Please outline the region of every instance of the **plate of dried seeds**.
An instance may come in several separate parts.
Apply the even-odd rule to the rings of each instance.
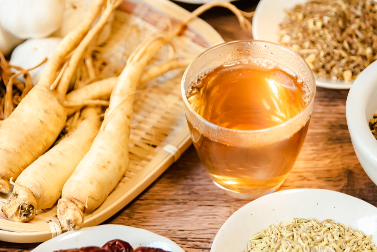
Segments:
[[[219,230],[212,244],[211,252],[222,252],[237,251],[241,252],[262,251],[286,251],[290,248],[295,251],[377,251],[377,208],[363,200],[338,192],[321,189],[293,189],[276,192],[257,199],[247,204],[232,214]]]
[[[256,9],[253,19],[253,39],[264,40],[279,43],[295,51],[303,57],[316,75],[316,86],[334,89],[349,89],[358,75],[377,58],[377,34],[373,31],[377,30],[377,2],[368,0],[352,0],[342,1],[320,0],[261,0]]]

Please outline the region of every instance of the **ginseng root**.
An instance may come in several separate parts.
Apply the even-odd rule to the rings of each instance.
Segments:
[[[77,165],[89,149],[95,136],[99,129],[101,123],[98,115],[101,111],[88,107],[82,113],[85,118],[79,125],[77,129],[71,134],[63,139],[56,145],[35,161],[26,169],[21,174],[15,182],[12,194],[10,198],[2,207],[2,211],[6,217],[18,222],[26,222],[30,220],[34,217],[36,210],[42,209],[51,208],[61,196],[62,188],[75,169]]]
[[[58,46],[54,53],[48,61],[43,73],[37,86],[32,89],[25,97],[8,118],[1,123],[0,132],[0,192],[9,193],[11,189],[10,178],[16,179],[22,171],[47,150],[53,143],[59,135],[65,124],[67,116],[66,108],[60,103],[65,99],[65,87],[62,87],[60,92],[50,90],[50,86],[54,81],[59,70],[65,62],[66,58],[75,53],[71,53],[80,43],[87,34],[92,24],[99,14],[105,4],[106,0],[96,0],[93,3],[84,21],[80,24],[65,37]],[[109,0],[106,8],[114,9],[114,2]],[[96,26],[101,25],[98,21],[92,29],[99,30]],[[66,78],[64,72],[61,78]]]

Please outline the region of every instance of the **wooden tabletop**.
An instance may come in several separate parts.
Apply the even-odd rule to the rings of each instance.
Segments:
[[[166,237],[174,241],[186,251],[209,251],[213,240],[218,230],[230,215],[250,201],[232,198],[213,184],[200,161],[192,145],[183,154],[179,160],[174,164],[148,188],[133,201],[105,223],[126,225],[145,229]],[[336,90],[317,88],[312,118],[307,136],[304,145],[296,163],[289,176],[279,190],[285,190],[295,188],[318,188],[334,190],[357,197],[377,206],[377,187],[368,177],[359,163],[352,146],[346,120],[346,102],[348,90]],[[242,32],[236,19],[230,11],[219,8],[215,8],[200,16],[214,27],[223,37],[225,41],[253,38],[249,33]],[[39,244],[16,244],[0,242],[0,251],[30,251]],[[238,8],[245,11],[253,11],[259,1],[248,0],[235,1]],[[176,3],[190,11],[194,10],[198,5]]]

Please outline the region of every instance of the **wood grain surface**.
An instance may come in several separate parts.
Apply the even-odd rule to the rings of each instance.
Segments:
[[[216,187],[211,181],[192,146],[166,172],[132,202],[104,224],[120,224],[149,230],[172,240],[182,247],[186,251],[209,251],[213,240],[218,230],[230,215],[249,201],[232,198]],[[284,190],[294,188],[320,188],[338,191],[357,197],[377,206],[377,187],[367,176],[357,159],[352,146],[346,120],[346,102],[348,90],[334,90],[317,88],[313,113],[307,137],[299,157],[292,171],[279,190]],[[249,33],[241,31],[236,19],[229,11],[219,8],[215,8],[200,16],[214,27],[223,37],[226,41],[253,38]],[[0,242],[0,251],[30,251],[39,244],[16,244]],[[244,0],[234,2],[243,11],[253,11],[259,1]],[[194,10],[198,5],[176,3],[190,11]]]

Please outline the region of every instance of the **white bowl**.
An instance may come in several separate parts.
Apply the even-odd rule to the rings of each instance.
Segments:
[[[369,66],[358,76],[348,94],[346,106],[346,112],[347,122],[353,146],[359,161],[367,174],[376,185],[377,183],[377,141],[374,137],[369,128],[369,121],[377,111],[377,61]]]
[[[101,247],[110,240],[116,239],[120,239],[127,242],[135,249],[140,246],[158,248],[173,252],[184,252],[184,250],[175,243],[167,238],[146,230],[128,226],[109,224],[107,225],[101,225],[93,227],[87,227],[74,231],[69,231],[43,243],[37,247],[31,252],[47,252],[65,249],[79,248],[89,246],[96,246]]]
[[[252,22],[253,38],[257,40],[264,40],[273,42],[278,44],[278,38],[279,24],[283,21],[285,14],[284,10],[294,8],[296,5],[305,3],[310,0],[260,0],[255,11]],[[353,81],[346,82],[344,81],[337,81],[328,79],[321,77],[316,76],[316,82],[317,86],[325,88],[336,89],[350,89],[352,85]]]
[[[372,241],[377,245],[377,208],[370,204],[357,198],[341,193],[333,191],[320,189],[294,189],[290,190],[281,191],[264,196],[253,201],[242,207],[229,217],[218,232],[211,247],[211,252],[240,252],[245,249],[250,238],[254,234],[260,229],[265,229],[271,224],[277,224],[278,221],[289,221],[293,218],[307,218],[311,217],[315,218],[319,221],[323,221],[329,219],[342,223],[354,229],[362,231],[367,235],[372,235]]]

